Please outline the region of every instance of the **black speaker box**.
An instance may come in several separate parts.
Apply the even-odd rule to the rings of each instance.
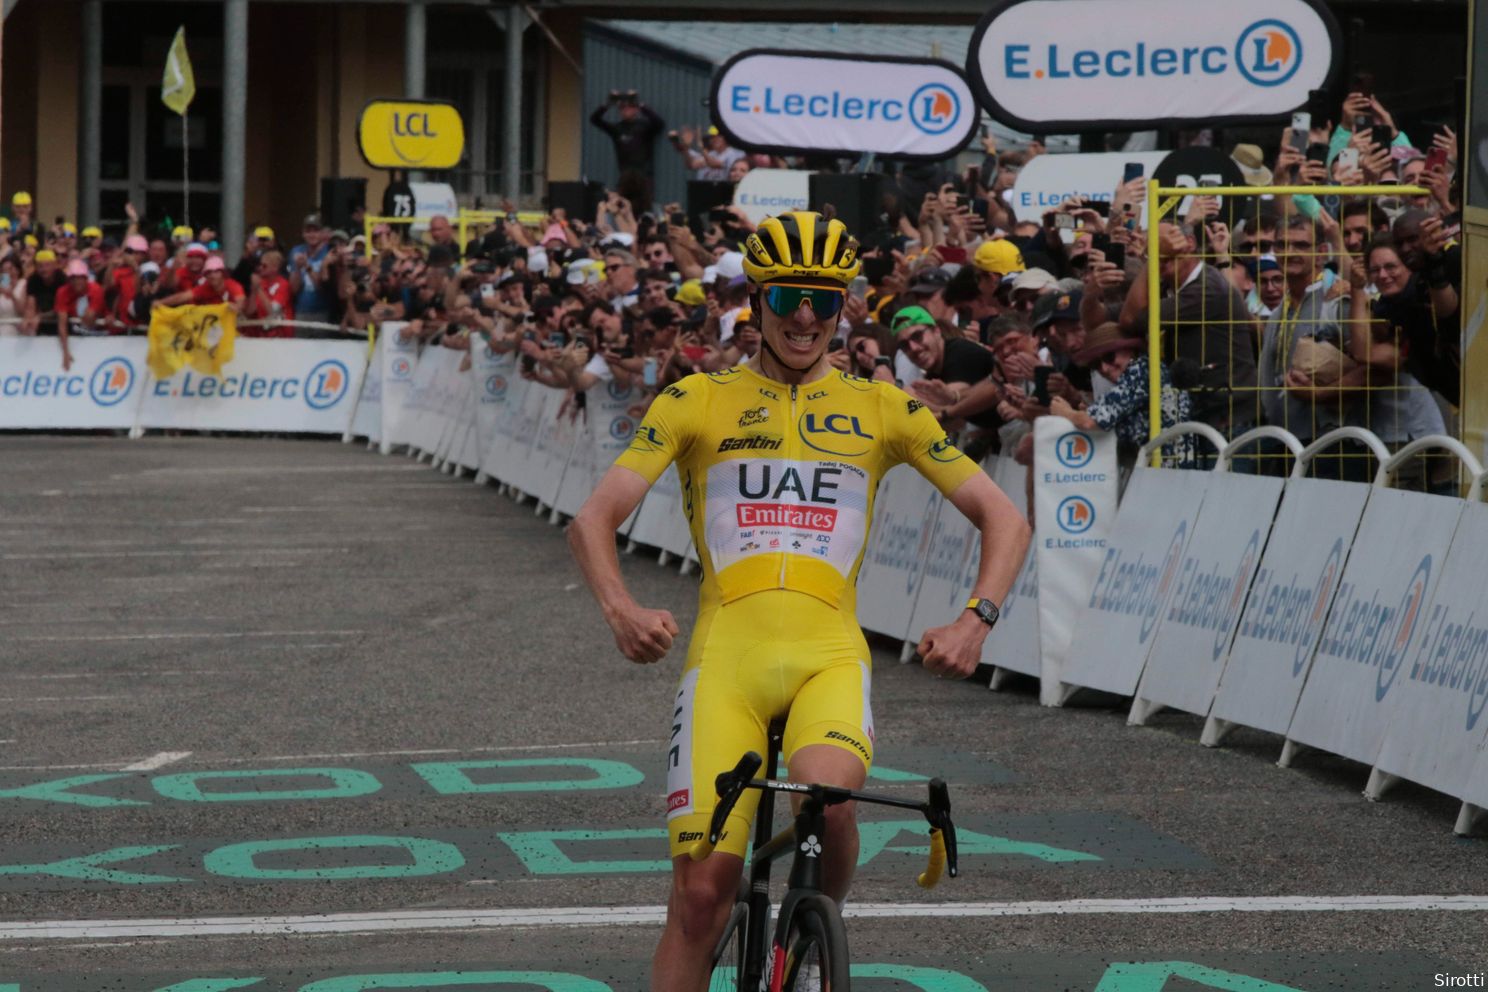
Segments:
[[[563,209],[571,220],[580,220],[586,223],[593,223],[604,198],[604,185],[594,181],[587,182],[577,181],[552,181],[547,184],[547,202],[549,210]]]
[[[834,208],[836,218],[842,221],[854,237],[865,243],[874,238],[882,225],[884,185],[887,177],[879,173],[853,174],[813,173],[809,178],[808,196],[810,210],[821,212],[828,203]]]
[[[361,231],[351,231],[353,211],[358,207],[365,206],[367,179],[360,177],[322,177],[320,189],[320,211],[323,223],[329,228],[346,230],[353,235]]]

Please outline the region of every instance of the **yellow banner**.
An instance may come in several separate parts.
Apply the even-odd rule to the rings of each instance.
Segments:
[[[224,364],[231,360],[234,353],[236,334],[236,311],[228,304],[157,307],[151,315],[147,361],[152,373],[159,379],[167,379],[187,365],[203,375],[220,375]]]
[[[443,169],[455,167],[462,158],[465,138],[463,122],[458,110],[450,104],[420,101],[373,101],[363,109],[358,128],[360,150],[367,163],[375,168],[402,169]]]
[[[185,115],[196,91],[193,70],[186,47],[184,25],[178,30],[167,54],[162,83],[162,103],[179,115]]]

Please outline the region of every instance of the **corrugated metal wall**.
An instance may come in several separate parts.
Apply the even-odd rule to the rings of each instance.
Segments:
[[[618,176],[612,143],[606,134],[588,123],[588,115],[605,100],[610,90],[636,89],[643,101],[664,117],[668,130],[690,125],[706,128],[710,119],[705,105],[711,76],[711,66],[703,61],[683,58],[668,49],[641,45],[592,23],[585,27],[583,48],[584,86],[582,169],[585,177],[613,186]],[[687,175],[681,158],[662,135],[655,143],[656,204],[684,201]]]

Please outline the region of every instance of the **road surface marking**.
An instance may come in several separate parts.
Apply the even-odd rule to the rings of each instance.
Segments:
[[[191,751],[179,752],[165,751],[125,766],[122,770],[128,772],[144,772],[156,770],[170,764],[181,760],[191,755]]]

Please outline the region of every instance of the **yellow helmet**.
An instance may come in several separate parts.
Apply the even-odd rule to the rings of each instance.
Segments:
[[[858,257],[858,243],[848,233],[845,225],[835,218],[830,220],[813,211],[794,211],[766,218],[744,244],[743,272],[753,283],[760,284],[791,277],[825,278],[847,285],[856,277],[862,265]]]

